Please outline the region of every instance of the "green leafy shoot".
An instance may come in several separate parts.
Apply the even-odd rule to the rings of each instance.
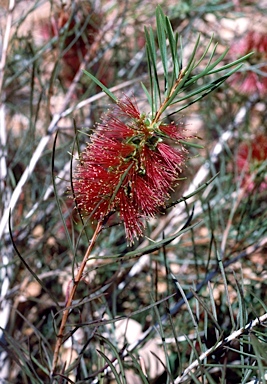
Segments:
[[[158,122],[166,109],[171,105],[176,104],[193,96],[199,96],[187,103],[186,107],[202,98],[211,92],[219,86],[230,76],[236,71],[240,69],[242,62],[248,58],[251,54],[245,56],[229,64],[216,68],[225,58],[230,48],[227,48],[223,53],[216,57],[218,42],[212,47],[213,38],[210,39],[203,53],[199,52],[200,48],[200,35],[192,48],[192,52],[184,68],[182,63],[183,52],[181,36],[174,32],[169,18],[165,15],[159,5],[156,10],[156,34],[154,36],[151,28],[145,30],[146,45],[148,65],[148,70],[150,81],[151,95],[148,99],[150,103],[153,123]],[[210,76],[222,72],[223,72],[231,68],[230,71],[222,74],[221,78]],[[160,80],[159,71],[162,68],[164,80],[164,86]],[[157,42],[159,49],[157,53],[155,41]],[[204,61],[208,61],[202,68],[200,67]],[[190,93],[185,92],[190,86]],[[163,101],[159,106],[159,101],[163,99]],[[208,76],[211,80],[205,81]],[[146,96],[148,93],[147,88],[145,90]],[[191,89],[193,85],[196,89]],[[210,49],[211,52],[207,58]],[[184,106],[178,110],[184,109]],[[200,55],[200,59],[196,58]]]
[[[181,111],[210,93],[223,84],[226,79],[241,68],[242,62],[248,59],[253,53],[244,56],[230,63],[217,67],[225,58],[229,50],[229,47],[220,55],[216,58],[218,42],[212,48],[213,37],[211,37],[203,53],[199,53],[200,39],[199,35],[192,49],[192,53],[183,69],[183,48],[181,36],[173,30],[170,19],[164,13],[159,5],[156,9],[156,33],[155,35],[151,27],[144,29],[146,44],[146,53],[148,68],[149,85],[150,91],[143,82],[141,85],[151,108],[151,114],[153,123],[157,123],[161,119],[163,114],[169,106],[183,102],[188,99],[188,103],[181,105],[174,113]],[[93,75],[86,71],[83,72],[89,77],[116,103],[117,99],[115,95]],[[229,70],[231,71],[224,73],[219,78],[212,75]],[[201,65],[207,60],[207,63],[201,69]],[[163,85],[161,80],[163,74]],[[209,58],[207,57],[210,50]],[[185,91],[190,88],[189,92]],[[200,54],[200,58],[196,57]],[[205,78],[209,78],[208,82]]]

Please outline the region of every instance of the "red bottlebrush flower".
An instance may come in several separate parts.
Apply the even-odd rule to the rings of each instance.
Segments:
[[[243,174],[242,182],[242,186],[246,187],[248,191],[252,191],[255,188],[256,182],[259,186],[259,190],[262,191],[267,189],[267,163],[264,172],[262,168],[261,171],[262,171],[258,176],[257,173],[264,162],[267,162],[267,136],[263,135],[257,135],[253,140],[249,142],[245,142],[241,143],[238,149],[237,156],[237,166],[238,172]]]
[[[117,212],[124,223],[127,238],[130,243],[143,234],[146,219],[153,217],[169,198],[169,193],[177,181],[186,158],[186,151],[179,140],[187,139],[180,133],[181,129],[173,124],[154,123],[146,116],[141,113],[128,97],[119,101],[115,107],[107,113],[92,135],[91,140],[82,154],[81,158],[73,179],[73,187],[78,208],[85,214],[90,216],[98,221],[104,220],[110,213]],[[171,148],[170,140],[178,144],[179,148]]]
[[[230,80],[234,85],[238,85],[238,90],[242,93],[250,95],[256,93],[263,95],[267,93],[267,34],[263,34],[255,31],[249,31],[246,36],[241,39],[238,43],[234,45],[231,51],[234,55],[238,55],[242,56],[251,52],[255,52],[249,59],[249,63],[254,66],[257,65],[258,72],[253,71],[249,70],[243,73],[239,72],[233,75]]]
[[[95,44],[99,38],[103,16],[102,14],[94,10],[90,2],[78,2],[74,12],[66,6],[56,7],[56,11],[49,20],[43,23],[42,30],[43,37],[47,40],[55,36],[60,36],[60,31],[64,28],[68,29],[65,33],[63,49],[61,79],[65,83],[71,83],[80,67],[80,66],[86,55],[90,52],[91,57],[95,57],[95,52],[99,47],[99,43]]]

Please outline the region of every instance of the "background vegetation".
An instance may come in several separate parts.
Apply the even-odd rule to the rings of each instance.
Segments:
[[[57,377],[49,378],[57,332],[72,282],[72,275],[86,251],[94,226],[89,224],[84,227],[74,207],[70,192],[72,168],[76,166],[77,151],[83,149],[102,113],[111,107],[111,101],[83,71],[88,70],[118,97],[134,95],[140,110],[148,112],[150,107],[140,82],[149,89],[149,73],[146,59],[144,25],[156,29],[155,1],[14,1],[1,1],[0,124],[0,174],[1,300],[0,383],[229,383],[265,383],[267,379],[266,297],[267,161],[266,95],[267,91],[267,35],[266,4],[253,1],[169,1],[160,1],[163,12],[170,17],[172,26],[182,39],[185,67],[200,34],[199,54],[204,52],[212,36],[218,44],[215,59],[229,47],[229,51],[220,64],[224,65],[249,52],[255,51],[239,71],[218,88],[169,119],[184,125],[189,134],[196,136],[203,149],[190,148],[190,159],[166,212],[149,222],[145,237],[131,248],[127,247],[123,226],[116,220],[109,223],[98,240],[77,293],[68,323],[68,334],[60,352],[60,365]],[[163,68],[158,64],[159,79],[163,82]],[[208,62],[203,61],[198,70]],[[173,241],[167,241],[175,233]]]

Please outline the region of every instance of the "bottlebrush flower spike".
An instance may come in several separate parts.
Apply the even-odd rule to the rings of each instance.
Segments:
[[[243,173],[242,185],[246,187],[249,193],[256,187],[256,182],[259,187],[259,190],[262,191],[267,189],[267,176],[266,167],[260,175],[257,175],[257,172],[263,164],[265,162],[267,162],[267,136],[259,134],[250,142],[245,142],[241,143],[238,149],[237,156],[237,168],[240,174]]]
[[[43,20],[41,27],[41,32],[43,37],[46,42],[55,37],[59,38],[63,35],[62,47],[63,51],[61,56],[61,68],[60,79],[65,85],[69,85],[73,80],[86,56],[95,57],[96,53],[99,49],[99,38],[104,16],[101,12],[96,10],[89,2],[81,2],[76,2],[74,14],[70,1],[69,6],[61,4],[61,6],[55,6],[55,10],[51,15],[48,20]],[[94,67],[95,72],[98,72],[99,68],[96,64]],[[81,35],[79,31],[83,31]]]
[[[118,101],[116,106],[106,114],[91,137],[91,141],[81,155],[80,162],[74,174],[73,187],[77,206],[83,213],[98,221],[105,220],[112,212],[117,212],[124,223],[127,238],[129,243],[143,234],[146,219],[153,217],[169,198],[169,193],[177,182],[186,158],[186,150],[179,141],[187,139],[181,133],[181,128],[173,124],[165,125],[159,122],[154,123],[145,115],[140,113],[138,109],[130,99],[126,98]],[[171,148],[170,141],[176,143],[178,148]]]
[[[250,65],[257,65],[258,67],[259,73],[249,70],[243,73],[238,71],[231,79],[232,84],[238,85],[238,89],[241,93],[250,95],[256,93],[262,95],[266,95],[267,91],[267,64],[266,66],[267,58],[267,34],[262,33],[254,31],[249,31],[238,43],[233,46],[231,52],[234,56],[238,55],[242,56],[251,52],[255,52],[254,53],[249,60]]]

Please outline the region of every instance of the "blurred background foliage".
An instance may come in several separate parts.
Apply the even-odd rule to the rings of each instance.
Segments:
[[[1,339],[0,379],[1,383],[198,383],[265,383],[267,379],[267,364],[266,323],[259,321],[257,326],[244,326],[266,314],[267,144],[266,109],[267,77],[267,4],[263,1],[144,1],[55,1],[11,1],[0,2],[0,45],[1,53],[0,76],[0,157],[1,313],[0,317]],[[82,150],[101,115],[112,103],[92,80],[83,73],[84,69],[90,72],[117,96],[134,96],[141,111],[149,112],[149,105],[140,83],[149,88],[149,78],[146,58],[144,26],[156,28],[155,9],[158,2],[171,21],[172,27],[182,37],[185,66],[200,33],[200,52],[204,52],[211,37],[218,43],[217,56],[230,47],[222,66],[253,50],[254,54],[247,60],[241,69],[216,90],[179,113],[168,117],[172,121],[182,123],[189,133],[200,138],[203,149],[190,149],[190,159],[167,210],[149,223],[146,237],[129,250],[126,243],[122,226],[115,218],[102,232],[76,296],[75,306],[68,321],[69,337],[62,347],[60,376],[49,379],[54,344],[62,310],[71,285],[73,269],[77,267],[87,248],[95,224],[88,223],[84,227],[74,207],[70,191],[72,168],[76,166],[77,151]],[[164,245],[164,239],[179,231],[186,223],[192,227],[173,241]],[[159,244],[153,253],[141,250],[153,241]],[[186,375],[181,374],[195,359],[198,364]],[[189,195],[200,186],[198,192],[187,199],[180,198]],[[229,341],[225,340],[239,330],[240,334]],[[199,357],[213,346],[204,359]],[[216,349],[217,342],[224,340],[223,344]],[[164,74],[159,64],[158,74]]]

